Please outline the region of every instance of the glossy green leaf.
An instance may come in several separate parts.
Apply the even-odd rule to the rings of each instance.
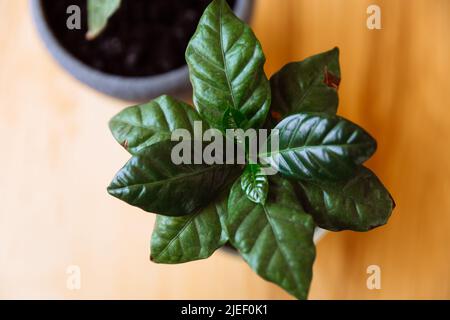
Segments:
[[[303,113],[294,115],[285,119],[276,126],[279,131],[279,149],[270,151],[270,153],[263,155],[282,175],[299,179],[321,179],[336,180],[350,177],[355,171],[357,167],[372,156],[376,149],[376,141],[363,129],[349,121],[336,115],[313,113]]]
[[[88,18],[88,29],[87,38],[92,39],[99,35],[103,30],[106,26],[109,19],[119,8],[121,4],[121,0],[87,0]]]
[[[256,164],[248,164],[245,169],[241,179],[241,186],[243,190],[249,199],[254,202],[264,204],[266,200],[269,186],[268,179],[266,175],[262,171],[260,166]]]
[[[110,194],[132,205],[149,212],[171,216],[181,216],[191,214],[206,205],[217,196],[220,189],[230,177],[237,174],[239,170],[236,166],[228,165],[182,164],[175,165],[172,160],[171,153],[175,143],[170,141],[162,141],[144,149],[137,155],[132,157],[130,161],[118,172],[108,188]],[[195,155],[193,150],[191,157],[192,161]]]
[[[265,205],[257,204],[249,200],[241,186],[239,179],[232,188],[228,204],[227,228],[229,233],[231,243],[241,254],[247,263],[263,278],[277,284],[293,295],[300,299],[306,299],[312,276],[312,267],[315,257],[315,247],[313,241],[313,237],[315,225],[311,216],[305,213],[297,199],[290,182],[284,179],[271,176],[269,194]]]
[[[230,108],[225,111],[222,122],[222,128],[226,128],[235,129],[241,128],[245,123],[246,122],[246,118],[239,110],[231,108]]]
[[[336,113],[338,105],[338,88],[340,81],[339,52],[338,47],[334,49],[308,58],[302,61],[290,63],[285,66],[278,72],[272,76],[270,81],[272,90],[272,102],[271,115],[277,122],[283,118],[290,115],[302,112],[323,112],[332,114]]]
[[[223,195],[216,199],[206,207],[191,215],[179,217],[157,216],[151,242],[151,260],[157,263],[165,263],[169,264],[178,263],[182,263],[207,258],[214,253],[214,251],[224,245],[228,240],[228,235],[222,225],[226,215],[226,211],[228,196],[226,191]]]
[[[261,46],[251,29],[243,22],[237,18],[224,0],[214,0],[205,11],[200,21],[197,29],[188,46],[186,53],[186,60],[189,67],[191,81],[194,91],[193,101],[198,111],[209,123],[213,127],[224,131],[228,122],[223,120],[226,115],[227,110],[232,109],[239,111],[245,118],[241,125],[242,129],[253,128],[258,128],[264,123],[270,104],[270,85],[263,69],[265,58]]]
[[[304,204],[308,212],[313,215],[315,222],[322,228],[334,231],[346,230],[363,231],[367,231],[379,226],[384,225],[388,220],[395,205],[392,198],[387,190],[373,172],[364,167],[360,167],[353,177],[346,180],[335,182],[313,181],[299,181],[301,196],[304,200]]]
[[[194,137],[194,121],[202,121],[199,115],[192,107],[185,103],[168,96],[164,95],[148,103],[130,107],[123,110],[110,120],[109,125],[111,131],[116,140],[132,154],[136,154],[142,149],[158,142],[171,139],[172,132],[177,129],[186,129]],[[207,123],[202,123],[203,130],[207,129]]]

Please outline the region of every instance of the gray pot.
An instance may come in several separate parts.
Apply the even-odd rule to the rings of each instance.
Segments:
[[[60,65],[78,80],[99,91],[111,96],[125,100],[139,102],[143,102],[164,94],[168,94],[176,96],[180,98],[185,98],[191,95],[191,88],[188,73],[187,65],[163,74],[146,77],[130,77],[113,75],[102,72],[91,67],[85,64],[74,57],[64,48],[60,44],[53,34],[45,18],[40,0],[30,0],[33,19],[39,33],[47,48]],[[253,0],[237,0],[234,11],[238,17],[245,21],[250,21],[253,5]]]

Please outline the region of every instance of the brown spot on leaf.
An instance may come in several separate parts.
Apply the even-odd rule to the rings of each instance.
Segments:
[[[327,66],[325,66],[324,71],[324,82],[327,86],[336,89],[334,90],[338,90],[340,82],[341,79],[330,72],[328,70]]]
[[[275,111],[271,111],[271,114],[272,118],[278,121],[280,121],[282,117],[282,116],[279,112]]]
[[[128,140],[124,140],[126,141],[123,141],[121,145],[127,150],[128,150],[128,144],[129,144]]]

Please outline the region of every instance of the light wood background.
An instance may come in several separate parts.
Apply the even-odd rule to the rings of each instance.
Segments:
[[[107,120],[127,104],[97,93],[74,80],[51,59],[38,38],[31,22],[27,0],[0,0],[0,135],[2,139],[0,168],[0,298],[140,298],[177,299],[216,298],[285,299],[290,297],[280,289],[260,279],[238,258],[219,251],[209,260],[175,266],[155,265],[148,260],[150,238],[154,217],[108,196],[105,189],[114,174],[129,157],[108,133]],[[253,25],[267,54],[267,72],[271,74],[287,62],[338,46],[341,50],[342,74],[340,113],[367,128],[379,141],[379,150],[368,165],[378,173],[397,201],[397,207],[388,225],[368,233],[330,233],[319,244],[310,299],[410,299],[450,299],[450,0],[258,0]],[[371,31],[366,28],[366,7],[373,2],[381,6],[382,12],[382,30]],[[82,290],[72,291],[66,288],[67,268],[71,265],[81,266]],[[368,290],[366,268],[370,265],[380,265],[382,274],[382,290]]]

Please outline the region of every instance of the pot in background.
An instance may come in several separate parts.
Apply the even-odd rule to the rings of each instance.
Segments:
[[[131,77],[108,74],[87,65],[76,58],[63,47],[53,33],[49,26],[46,19],[41,0],[30,0],[31,11],[35,25],[47,49],[59,64],[74,77],[83,83],[105,94],[124,100],[136,102],[144,102],[163,94],[167,94],[175,96],[179,98],[186,98],[192,95],[192,88],[190,84],[187,64],[181,67],[168,72],[156,75],[141,77]],[[241,19],[247,22],[250,20],[253,8],[253,0],[236,0],[234,7],[235,14]]]

